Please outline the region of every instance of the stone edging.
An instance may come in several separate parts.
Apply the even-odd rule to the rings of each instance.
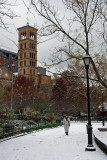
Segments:
[[[94,135],[94,137],[95,141],[102,151],[106,154],[107,154],[107,145],[106,145],[103,143]]]
[[[30,133],[24,133],[17,135],[5,138],[0,140],[0,142],[3,142],[7,140],[19,137],[29,134]]]
[[[98,128],[99,131],[104,131],[102,132],[107,131],[107,128]]]

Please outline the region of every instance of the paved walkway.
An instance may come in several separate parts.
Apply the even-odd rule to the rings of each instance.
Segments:
[[[85,147],[87,146],[87,140],[86,123],[75,122],[71,122],[69,136],[64,135],[64,128],[60,127],[52,129],[47,129],[29,134],[27,135],[16,138],[11,139],[0,143],[0,160],[106,160],[107,158],[106,154],[101,151],[94,141],[94,146],[96,147],[96,151],[91,152],[87,151],[85,151]],[[101,124],[94,124],[96,123],[92,124],[94,129],[95,129]]]

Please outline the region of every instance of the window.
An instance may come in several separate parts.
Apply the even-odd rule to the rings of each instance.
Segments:
[[[20,69],[20,75],[22,73],[22,69]]]
[[[34,55],[34,60],[35,58],[35,53]]]
[[[32,69],[30,69],[30,73],[32,76]]]
[[[25,40],[26,38],[26,32],[24,34],[25,36]]]
[[[26,59],[26,53],[25,51],[24,56]]]
[[[22,49],[22,44],[20,44],[20,49]]]
[[[25,44],[25,49],[26,47],[26,42]]]
[[[20,62],[20,68],[22,66],[22,62]]]
[[[34,37],[34,33],[30,32],[30,39],[34,40],[35,36]]]
[[[24,73],[25,75],[26,71],[24,68]]]
[[[31,65],[31,60],[30,62],[30,67]]]
[[[33,43],[32,45],[32,50],[33,48]]]
[[[26,32],[22,32],[24,33],[21,33],[21,40],[24,39],[26,39]]]
[[[33,52],[32,54],[32,59],[33,57]]]
[[[26,61],[24,61],[24,66],[26,66]]]
[[[31,57],[31,51],[30,53],[30,59]]]
[[[31,47],[31,42],[30,44],[30,49]]]
[[[22,58],[22,53],[20,53],[20,58]]]

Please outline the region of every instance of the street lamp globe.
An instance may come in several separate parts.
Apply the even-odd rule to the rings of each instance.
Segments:
[[[104,115],[104,108],[103,99],[104,89],[102,87],[101,91],[102,95],[102,125],[105,126]]]
[[[87,53],[83,58],[83,59],[85,66],[85,67],[89,67],[91,59],[91,58]]]
[[[102,87],[101,91],[103,95],[104,92],[104,89]]]

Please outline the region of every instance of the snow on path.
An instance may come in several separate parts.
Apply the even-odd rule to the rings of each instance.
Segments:
[[[77,122],[78,123],[72,122],[71,123],[69,136],[66,136],[64,132],[64,128],[60,127],[52,129],[47,129],[36,132],[20,137],[11,139],[0,143],[0,160],[106,160],[107,158],[106,154],[101,151],[94,142],[94,146],[96,147],[96,151],[91,152],[89,151],[85,151],[85,147],[87,146],[87,141],[86,124]],[[93,124],[93,127],[97,128],[99,124]]]

